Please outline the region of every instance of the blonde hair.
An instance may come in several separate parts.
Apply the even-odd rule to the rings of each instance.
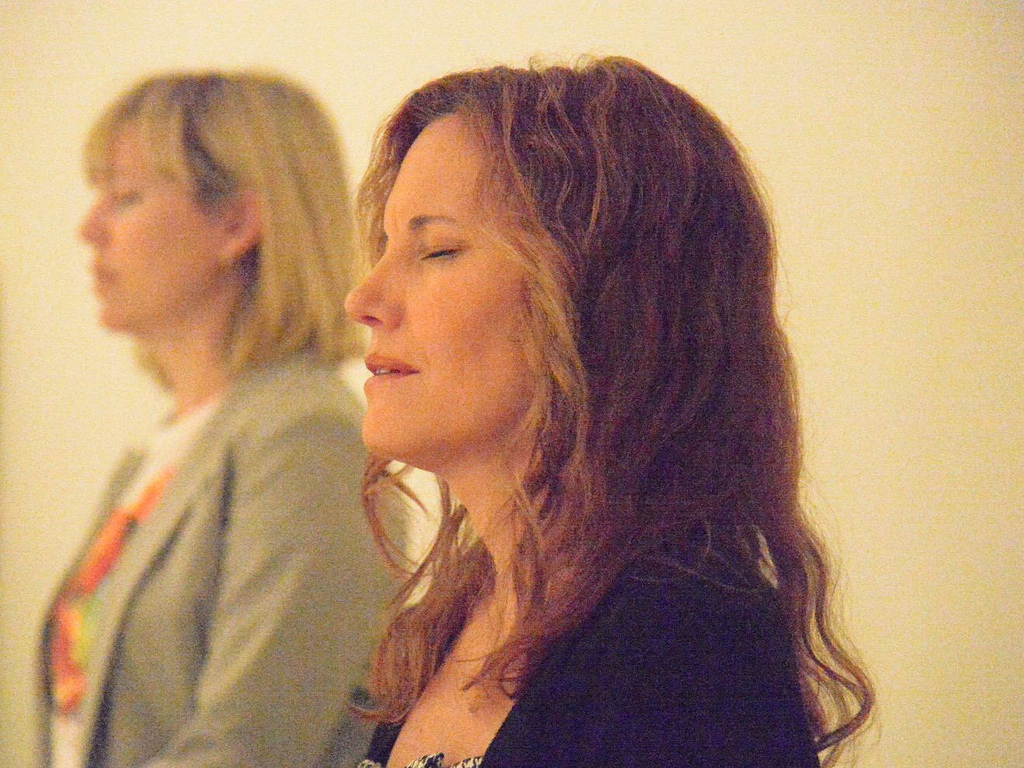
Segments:
[[[227,339],[225,353],[230,374],[309,350],[324,364],[335,364],[358,348],[355,327],[345,319],[343,303],[352,281],[352,225],[349,194],[339,140],[328,113],[305,89],[274,74],[246,72],[176,72],[145,78],[108,105],[90,131],[84,148],[85,173],[91,183],[101,183],[111,175],[111,145],[127,126],[136,129],[156,171],[188,187],[199,204],[210,211],[244,191],[257,196],[261,219],[260,240],[241,261],[245,284]]]

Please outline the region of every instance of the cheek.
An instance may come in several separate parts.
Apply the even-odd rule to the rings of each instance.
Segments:
[[[525,410],[533,390],[534,374],[528,360],[517,313],[513,307],[508,307],[507,301],[495,303],[494,307],[466,321],[462,334],[463,342],[458,350],[459,367],[465,378],[465,384],[475,390],[466,394],[471,398],[475,396],[491,405],[485,408],[496,413],[518,414]]]
[[[106,259],[127,271],[141,275],[150,273],[157,274],[163,272],[179,244],[180,230],[169,227],[158,218],[140,216],[122,221],[112,229],[111,247],[107,250]]]

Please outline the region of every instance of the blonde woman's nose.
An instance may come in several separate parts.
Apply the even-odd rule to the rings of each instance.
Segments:
[[[82,240],[91,245],[97,245],[102,239],[106,230],[104,219],[105,215],[105,207],[101,198],[97,198],[88,209],[78,226],[78,235]]]

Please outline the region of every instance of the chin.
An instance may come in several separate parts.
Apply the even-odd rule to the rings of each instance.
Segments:
[[[399,429],[397,435],[393,429],[382,429],[377,425],[364,422],[362,433],[363,441],[368,451],[375,456],[403,463],[421,469],[431,471],[427,465],[432,463],[425,460],[425,453],[420,446],[408,440],[408,430]]]
[[[397,455],[403,453],[400,449],[400,445],[396,445],[392,429],[383,429],[378,425],[371,422],[368,416],[364,419],[362,431],[362,439],[368,451],[377,456],[400,461],[405,461]]]
[[[99,324],[105,329],[114,333],[130,333],[129,327],[125,320],[117,315],[106,310],[101,310],[99,316]]]

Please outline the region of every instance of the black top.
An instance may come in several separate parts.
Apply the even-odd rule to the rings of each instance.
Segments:
[[[772,589],[739,589],[686,573],[673,572],[671,576],[627,575],[619,580],[586,622],[554,644],[547,658],[513,707],[485,753],[481,768],[601,767],[634,768],[671,765],[680,768],[810,768],[819,766],[801,699],[791,646]],[[377,727],[368,758],[385,765],[402,724]]]

